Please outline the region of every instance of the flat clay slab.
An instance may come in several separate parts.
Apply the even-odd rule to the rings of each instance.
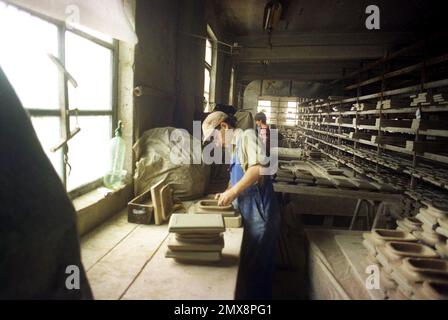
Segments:
[[[162,202],[160,196],[160,190],[164,187],[163,184],[164,180],[162,180],[152,186],[151,189],[151,196],[154,208],[154,220],[156,225],[160,225],[163,223],[162,206]]]
[[[242,227],[242,216],[240,215],[238,215],[234,217],[224,217],[225,227],[228,228],[238,228]]]
[[[334,183],[330,180],[326,178],[322,177],[316,177],[315,180],[315,184],[320,187],[334,187]]]
[[[224,237],[221,235],[211,237],[207,238],[202,237],[186,238],[179,234],[175,234],[175,238],[180,241],[182,242],[191,243],[195,243],[206,244],[215,243],[219,241]]]
[[[390,185],[385,183],[373,182],[371,182],[372,185],[377,188],[377,190],[381,191],[382,192],[397,192],[397,189]]]
[[[421,222],[417,220],[419,223],[418,225],[412,224],[414,223],[410,223],[405,219],[401,219],[403,220],[397,220],[396,223],[399,229],[406,232],[411,233],[414,231],[421,231],[422,229],[422,224]]]
[[[428,206],[428,211],[433,215],[438,218],[447,218],[448,216],[448,201],[432,201],[430,206]]]
[[[357,179],[351,179],[350,181],[361,190],[374,191],[378,190],[377,189],[375,186],[368,182],[363,180]]]
[[[371,256],[375,257],[377,253],[376,249],[373,243],[366,239],[364,239],[362,243],[363,245],[367,250],[370,256]]]
[[[434,250],[427,246],[422,244],[409,242],[387,242],[384,247],[384,252],[389,260],[392,262],[395,261],[399,261],[405,257],[428,258],[437,258],[438,256]]]
[[[376,257],[379,262],[383,268],[383,271],[389,274],[393,272],[394,267],[392,264],[388,259],[384,253],[384,247],[379,247],[377,251],[377,253]]]
[[[393,290],[397,289],[398,285],[397,284],[389,275],[384,272],[380,272],[380,287],[384,290]]]
[[[414,230],[417,231],[422,231],[430,233],[434,233],[435,231],[435,229],[431,226],[433,225],[423,224],[422,225],[422,230]]]
[[[173,258],[177,260],[192,262],[216,262],[220,261],[222,256],[220,252],[176,252],[169,250],[168,249],[165,255],[166,258]]]
[[[431,281],[427,281],[429,282],[424,282],[420,290],[421,294],[431,300],[448,300],[448,284],[435,282]]]
[[[387,242],[393,241],[416,242],[417,240],[414,236],[406,232],[398,230],[378,229],[376,229],[372,231],[372,235],[371,239],[373,240],[376,245],[383,245]]]
[[[168,248],[172,251],[207,251],[205,252],[212,251],[212,252],[221,251],[224,247],[224,240],[222,237],[217,241],[210,243],[195,243],[180,241],[176,238],[174,234],[171,234],[168,243]]]
[[[418,228],[420,228],[422,224],[422,222],[413,217],[406,217],[406,218],[402,220],[405,224],[411,227]]]
[[[409,282],[405,276],[397,269],[392,272],[390,276],[398,285],[398,289],[408,298],[410,298],[413,294],[413,283]]]
[[[180,233],[219,233],[225,231],[224,220],[221,214],[203,214],[199,215],[195,214],[172,214],[169,225],[169,232]]]
[[[277,182],[288,183],[293,183],[295,182],[295,178],[293,177],[275,177],[275,181]]]
[[[332,180],[334,183],[338,188],[347,189],[358,189],[358,187],[349,180],[348,179],[336,178],[332,178]]]
[[[439,218],[431,214],[431,211],[427,208],[420,208],[419,213],[420,215],[424,217],[426,221],[430,222],[432,224],[437,224],[437,219]]]
[[[369,254],[366,256],[366,260],[369,266],[370,265],[379,265],[379,261],[377,260],[376,256],[374,256]]]
[[[174,204],[173,201],[172,194],[172,190],[170,186],[169,185],[165,185],[165,186],[161,188],[160,193],[161,207],[162,217],[163,221],[168,221],[169,218],[172,213]]]
[[[438,227],[437,226],[437,219],[434,223],[433,217],[429,218],[428,219],[428,215],[422,213],[418,213],[416,216],[416,218],[424,224],[426,224],[432,228]]]
[[[443,228],[448,230],[448,218],[441,218],[437,219],[439,225]]]
[[[436,233],[431,233],[423,231],[414,231],[413,234],[416,238],[428,245],[432,246],[433,247],[438,243],[443,241],[445,238],[442,236]]]
[[[448,259],[448,244],[446,243],[439,243],[435,245],[437,253],[444,259]]]

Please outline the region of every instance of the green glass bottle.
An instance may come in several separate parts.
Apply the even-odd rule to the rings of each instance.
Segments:
[[[125,142],[122,136],[122,123],[120,120],[117,127],[115,131],[115,137],[111,139],[109,148],[110,152],[109,159],[109,167],[104,177],[104,184],[107,188],[115,190],[118,189],[124,185],[124,181],[126,174],[124,170],[124,163],[126,147],[125,146]]]

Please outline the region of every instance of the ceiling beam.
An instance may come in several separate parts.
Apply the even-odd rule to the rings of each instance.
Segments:
[[[238,74],[239,78],[244,80],[265,79],[294,80],[314,81],[319,80],[333,80],[341,77],[344,72],[351,72],[358,69],[359,65],[357,63],[336,61],[329,62],[291,63],[275,63],[267,65],[264,65],[260,63],[242,63],[238,65]]]
[[[333,46],[323,45],[318,46],[294,46],[266,48],[251,48],[245,47],[240,49],[239,53],[235,55],[236,61],[240,62],[261,61],[267,60],[273,62],[280,61],[306,61],[329,60],[349,60],[353,61],[365,59],[376,59],[384,56],[386,50],[384,46],[372,45],[359,45],[345,46],[337,45]]]
[[[415,33],[401,32],[374,32],[352,33],[275,33],[274,31],[271,40],[273,46],[298,45],[306,45],[310,46],[323,45],[393,45],[415,42],[423,36]],[[233,40],[243,47],[248,47],[267,46],[268,42],[268,36],[265,32],[253,35],[237,37]]]

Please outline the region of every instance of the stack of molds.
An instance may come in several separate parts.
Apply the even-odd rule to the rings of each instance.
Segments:
[[[242,219],[241,215],[232,205],[224,206],[218,206],[218,200],[209,197],[200,200],[190,207],[189,212],[193,214],[220,214],[224,217],[225,227],[228,228],[238,228],[242,226]]]
[[[367,257],[368,262],[373,265],[375,264],[380,266],[380,288],[386,296],[389,296],[397,290],[398,286],[395,280],[391,276],[392,270],[390,264],[382,251],[389,242],[413,243],[417,242],[417,239],[409,233],[397,230],[376,229],[371,232],[362,234],[364,238],[363,245],[365,246],[369,253]]]
[[[280,168],[276,173],[274,178],[275,182],[281,183],[285,183],[294,184],[295,182],[295,176],[292,170],[290,169],[284,169]]]
[[[433,98],[434,103],[438,105],[448,105],[448,93],[442,92],[444,93],[439,93],[434,95]]]
[[[173,214],[170,219],[169,228],[170,235],[169,236],[168,249],[166,253],[166,258],[173,258],[178,261],[197,262],[213,262],[220,261],[222,256],[222,250],[224,247],[224,238],[222,233],[225,231],[223,215],[219,214]]]
[[[315,178],[309,171],[300,169],[296,169],[294,172],[295,178],[295,182],[300,185],[314,185],[315,181]]]
[[[376,229],[370,233],[365,233],[363,243],[369,253],[367,258],[370,264],[376,264],[380,266],[380,287],[389,299],[447,299],[448,281],[448,262],[439,258],[437,252],[432,248],[424,244],[417,243],[418,239],[411,234],[408,230],[418,230],[421,226],[417,220],[409,219],[404,219],[397,230]]]
[[[416,219],[421,222],[421,230],[415,230],[412,232],[414,236],[424,243],[436,249],[440,256],[444,258],[448,258],[448,202],[433,201],[429,206],[420,208],[419,212],[416,216]]]

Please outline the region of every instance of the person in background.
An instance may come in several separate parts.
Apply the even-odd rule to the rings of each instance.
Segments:
[[[278,201],[274,192],[271,178],[263,169],[268,162],[262,149],[260,140],[253,129],[244,130],[236,128],[236,117],[218,111],[210,114],[204,121],[202,127],[205,141],[213,137],[217,147],[227,147],[231,153],[230,172],[230,183],[226,191],[217,195],[218,205],[224,206],[233,203],[234,207],[239,209],[243,218],[244,232],[240,256],[240,261],[236,293],[236,299],[272,299],[272,282],[277,242],[281,220]]]
[[[267,120],[266,115],[262,112],[255,114],[255,121],[257,128],[258,135],[261,140],[264,144],[266,148],[266,155],[269,156],[270,154],[270,129],[268,125],[267,124]]]

